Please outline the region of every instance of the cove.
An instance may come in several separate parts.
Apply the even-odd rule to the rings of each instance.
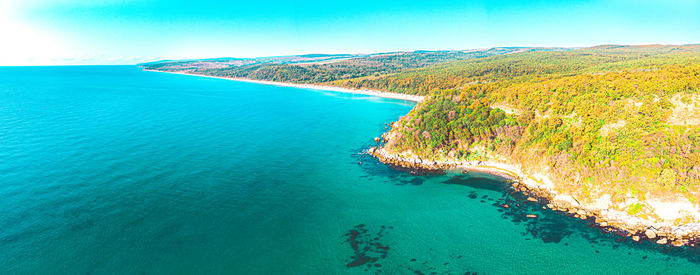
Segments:
[[[697,251],[662,248],[649,244],[637,244],[605,234],[585,223],[542,208],[506,191],[503,180],[486,174],[415,175],[387,167],[364,152],[392,121],[409,112],[414,103],[368,96],[143,71],[133,66],[90,66],[82,67],[0,67],[0,233],[0,274],[72,273],[210,273],[263,274],[278,273],[313,274],[436,273],[440,274],[605,273],[695,273],[700,267]],[[525,217],[536,213],[537,219]]]

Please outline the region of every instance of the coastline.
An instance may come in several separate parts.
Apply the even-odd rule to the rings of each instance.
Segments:
[[[142,70],[144,71],[177,74],[213,78],[260,84],[278,86],[320,90],[347,93],[367,95],[393,99],[403,100],[418,103],[424,100],[424,96],[411,95],[387,92],[375,90],[361,90],[339,87],[326,85],[312,84],[298,84],[294,83],[258,80],[243,78],[238,78],[215,76],[185,72],[164,71],[160,70],[144,69]]]
[[[451,170],[474,171],[491,174],[509,180],[511,189],[524,195],[528,201],[540,204],[552,210],[562,212],[571,217],[586,220],[591,220],[602,230],[614,233],[620,236],[631,238],[636,242],[647,241],[661,245],[680,246],[700,246],[700,223],[694,222],[683,224],[675,224],[662,220],[644,219],[610,207],[610,204],[590,203],[581,203],[574,196],[554,191],[555,181],[546,173],[526,171],[519,163],[511,163],[506,160],[491,161],[465,161],[451,160],[441,161],[425,159],[418,157],[406,156],[389,152],[380,147],[370,147],[368,153],[389,165],[414,171],[418,170],[439,171]],[[291,83],[205,75],[187,72],[176,72],[144,69],[144,71],[151,71],[223,79],[260,84],[360,94],[417,102],[421,102],[425,99],[420,96],[416,96],[370,90],[358,90],[324,85]],[[385,142],[388,135],[382,137]]]
[[[509,163],[505,161],[456,161],[452,160],[442,161],[424,159],[388,152],[381,147],[370,147],[367,153],[375,157],[380,161],[395,167],[412,170],[437,171],[460,170],[466,173],[474,171],[494,175],[508,180],[511,190],[520,193],[529,201],[539,204],[552,210],[561,212],[574,218],[585,220],[591,219],[598,228],[604,231],[613,233],[623,237],[631,238],[635,242],[647,241],[661,245],[667,245],[677,247],[687,246],[691,247],[700,246],[700,223],[675,224],[667,222],[644,219],[630,215],[626,212],[595,204],[580,202],[571,195],[560,193],[554,190],[554,181],[546,174],[526,172],[520,165]]]

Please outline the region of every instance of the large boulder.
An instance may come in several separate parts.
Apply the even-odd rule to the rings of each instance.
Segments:
[[[646,234],[647,238],[652,239],[656,238],[656,232],[652,229],[650,228],[645,231],[645,236]]]
[[[567,205],[573,207],[578,207],[579,205],[578,201],[573,198],[572,196],[563,194],[557,194],[553,199],[554,202],[560,205]]]
[[[655,243],[662,245],[664,245],[668,243],[668,242],[667,238],[663,238],[659,240]]]

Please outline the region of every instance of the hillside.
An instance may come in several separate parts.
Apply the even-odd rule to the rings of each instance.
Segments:
[[[169,61],[157,63],[140,64],[147,69],[154,70],[192,73],[216,76],[297,83],[320,83],[362,77],[373,77],[392,74],[412,69],[425,67],[446,62],[479,58],[518,52],[564,50],[563,48],[535,48],[513,47],[501,47],[481,50],[439,51],[424,51],[380,53],[364,55],[351,55],[347,54],[335,55],[307,55],[276,57],[252,58],[226,58],[176,61]]]
[[[546,157],[551,165],[567,168],[560,175],[578,178],[574,182],[622,192],[638,193],[660,189],[677,191],[692,199],[700,197],[698,189],[700,150],[700,130],[696,118],[686,118],[700,110],[697,99],[700,86],[700,46],[678,47],[599,47],[575,51],[524,53],[451,63],[375,79],[350,80],[338,85],[429,95],[428,99],[400,121],[394,132],[398,135],[388,146],[397,151],[409,150],[430,157],[476,158],[473,148],[482,147],[489,151],[513,157]]]

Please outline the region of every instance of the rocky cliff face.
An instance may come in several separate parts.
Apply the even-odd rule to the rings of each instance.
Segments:
[[[402,126],[393,124],[394,130],[383,134],[380,146],[370,148],[367,152],[383,162],[393,166],[414,171],[418,170],[439,171],[451,169],[475,170],[495,174],[510,180],[511,188],[522,193],[552,210],[564,212],[575,218],[584,219],[593,219],[602,230],[611,231],[624,236],[630,237],[635,241],[649,240],[663,245],[692,246],[700,245],[700,211],[697,204],[682,196],[667,196],[663,198],[649,194],[638,195],[630,194],[609,194],[599,190],[590,190],[588,185],[572,185],[570,181],[577,178],[576,173],[564,172],[569,170],[560,165],[566,161],[559,161],[559,167],[551,168],[551,160],[541,159],[532,156],[525,158],[506,157],[492,152],[475,152],[479,159],[459,159],[443,156],[438,159],[419,155],[410,150],[398,151],[394,149],[395,139],[400,138],[396,130]],[[643,211],[629,211],[638,205],[651,206]],[[471,150],[485,150],[475,145]]]

